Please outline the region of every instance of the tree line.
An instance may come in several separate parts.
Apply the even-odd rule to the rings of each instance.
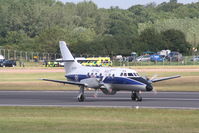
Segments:
[[[187,19],[198,19],[199,15],[199,2],[190,4],[181,4],[174,0],[157,5],[154,2],[147,5],[135,5],[126,10],[115,7],[111,7],[110,9],[98,8],[95,3],[86,1],[77,4],[71,3],[63,3],[59,1],[53,0],[0,0],[0,48],[13,49],[24,51],[32,51],[52,53],[59,53],[58,41],[63,40],[67,42],[72,52],[78,55],[98,55],[105,56],[103,55],[113,56],[119,54],[128,55],[133,51],[140,53],[140,54],[145,51],[152,51],[156,52],[163,49],[168,49],[181,52],[184,54],[189,54],[193,46],[199,46],[193,41],[187,41],[186,30],[177,29],[173,28],[169,29],[159,30],[154,26],[150,26],[143,28],[141,24],[147,24],[149,23],[154,24],[158,21],[166,20]]]

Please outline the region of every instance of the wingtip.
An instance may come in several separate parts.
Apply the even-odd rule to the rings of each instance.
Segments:
[[[41,78],[38,80],[45,80],[47,79]]]

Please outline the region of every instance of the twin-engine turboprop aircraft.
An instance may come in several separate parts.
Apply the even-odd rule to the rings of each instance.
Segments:
[[[84,91],[85,88],[92,88],[96,90],[100,89],[103,93],[109,95],[113,95],[117,93],[117,91],[130,91],[132,92],[131,99],[137,101],[142,101],[142,98],[140,94],[141,91],[152,91],[153,89],[152,83],[176,78],[180,77],[179,75],[157,79],[150,79],[143,77],[140,76],[135,70],[123,68],[101,67],[93,67],[83,66],[76,61],[69,50],[64,41],[60,41],[59,43],[62,56],[64,64],[64,68],[66,73],[65,77],[67,78],[67,81],[54,80],[48,79],[42,79],[42,80],[55,82],[67,84],[76,85],[80,87],[80,91],[78,97],[77,97],[79,102],[81,102],[85,100]]]

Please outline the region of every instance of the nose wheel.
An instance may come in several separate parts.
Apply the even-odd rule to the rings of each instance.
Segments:
[[[134,92],[133,90],[131,97],[132,100],[135,101],[142,101],[142,96],[141,98],[140,92]]]

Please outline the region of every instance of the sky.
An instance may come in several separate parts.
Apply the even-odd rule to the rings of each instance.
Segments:
[[[157,4],[159,4],[163,2],[168,2],[171,0],[89,0],[87,1],[92,1],[97,4],[98,7],[101,8],[110,8],[112,6],[117,6],[122,9],[126,9],[132,6],[133,5],[142,4],[140,5],[145,5],[149,3],[154,2]],[[183,3],[185,4],[195,2],[199,2],[199,0],[178,0],[178,3]],[[60,0],[58,1],[66,2],[70,2],[77,3],[85,0]]]

